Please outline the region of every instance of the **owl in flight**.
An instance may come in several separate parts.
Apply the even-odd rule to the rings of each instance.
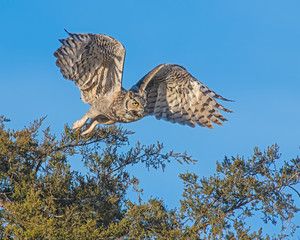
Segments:
[[[76,121],[73,125],[73,129],[79,129],[86,124],[86,128],[82,135],[89,133],[94,129],[97,124],[112,124],[117,122],[124,123],[136,121],[148,115],[154,115],[156,118],[193,127],[197,124],[204,127],[213,128],[212,122],[221,125],[223,121],[228,120],[220,114],[218,110],[222,110],[228,112],[232,112],[220,104],[214,99],[219,99],[229,101],[211,90],[191,75],[184,67],[174,64],[162,64],[156,67],[147,74],[128,91],[122,87],[122,77],[125,54],[125,48],[120,42],[113,38],[104,34],[76,34],[67,32],[70,37],[60,40],[62,46],[55,51],[54,55],[57,59],[56,64],[59,68],[64,78],[74,81],[81,91],[81,99],[86,103],[90,104],[91,107],[80,120]],[[85,123],[90,119],[88,124]]]

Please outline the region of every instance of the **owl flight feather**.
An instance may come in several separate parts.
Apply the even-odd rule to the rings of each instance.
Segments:
[[[125,48],[120,42],[113,38],[104,34],[77,34],[66,32],[70,36],[66,39],[61,39],[62,46],[55,51],[54,55],[57,59],[56,64],[59,68],[64,78],[71,80],[78,86],[81,92],[81,99],[92,106],[84,116],[73,124],[73,129],[78,129],[87,125],[85,130],[82,135],[86,134],[92,131],[97,124],[112,124],[118,122],[124,123],[136,121],[148,115],[153,115],[158,119],[163,119],[174,123],[178,123],[195,127],[197,124],[204,127],[213,128],[213,123],[220,125],[227,119],[220,114],[219,109],[228,112],[232,112],[220,104],[215,99],[231,101],[217,94],[195,78],[182,66],[174,64],[162,64],[156,67],[147,74],[136,84],[128,91],[122,88],[122,77],[125,54]],[[92,120],[87,124],[88,119]]]

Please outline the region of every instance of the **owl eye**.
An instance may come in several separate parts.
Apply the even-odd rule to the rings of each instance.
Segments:
[[[140,104],[136,102],[133,102],[132,105],[136,107],[137,106]]]

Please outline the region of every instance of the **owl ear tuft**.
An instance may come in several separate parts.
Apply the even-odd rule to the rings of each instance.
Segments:
[[[129,90],[128,93],[129,98],[134,99],[134,93],[133,92]]]

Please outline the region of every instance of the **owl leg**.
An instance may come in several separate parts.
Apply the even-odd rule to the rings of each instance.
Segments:
[[[105,121],[101,121],[99,117],[98,119],[91,120],[93,121],[88,125],[86,130],[80,134],[82,135],[82,136],[87,134],[91,132],[96,126],[97,125],[101,123],[102,124],[107,125],[115,123],[114,121],[110,120]]]
[[[94,120],[88,125],[86,130],[85,131],[81,133],[81,135],[85,135],[91,132],[95,127],[97,125],[100,123],[99,121],[95,119],[96,120]]]
[[[116,122],[112,120],[109,120],[105,122],[101,122],[101,124],[106,125],[110,125],[116,123]]]
[[[91,119],[95,118],[99,113],[95,111],[94,110],[92,107],[81,119],[76,121],[76,122],[73,123],[73,128],[72,126],[73,131],[75,129],[81,128],[86,122],[90,117]]]

